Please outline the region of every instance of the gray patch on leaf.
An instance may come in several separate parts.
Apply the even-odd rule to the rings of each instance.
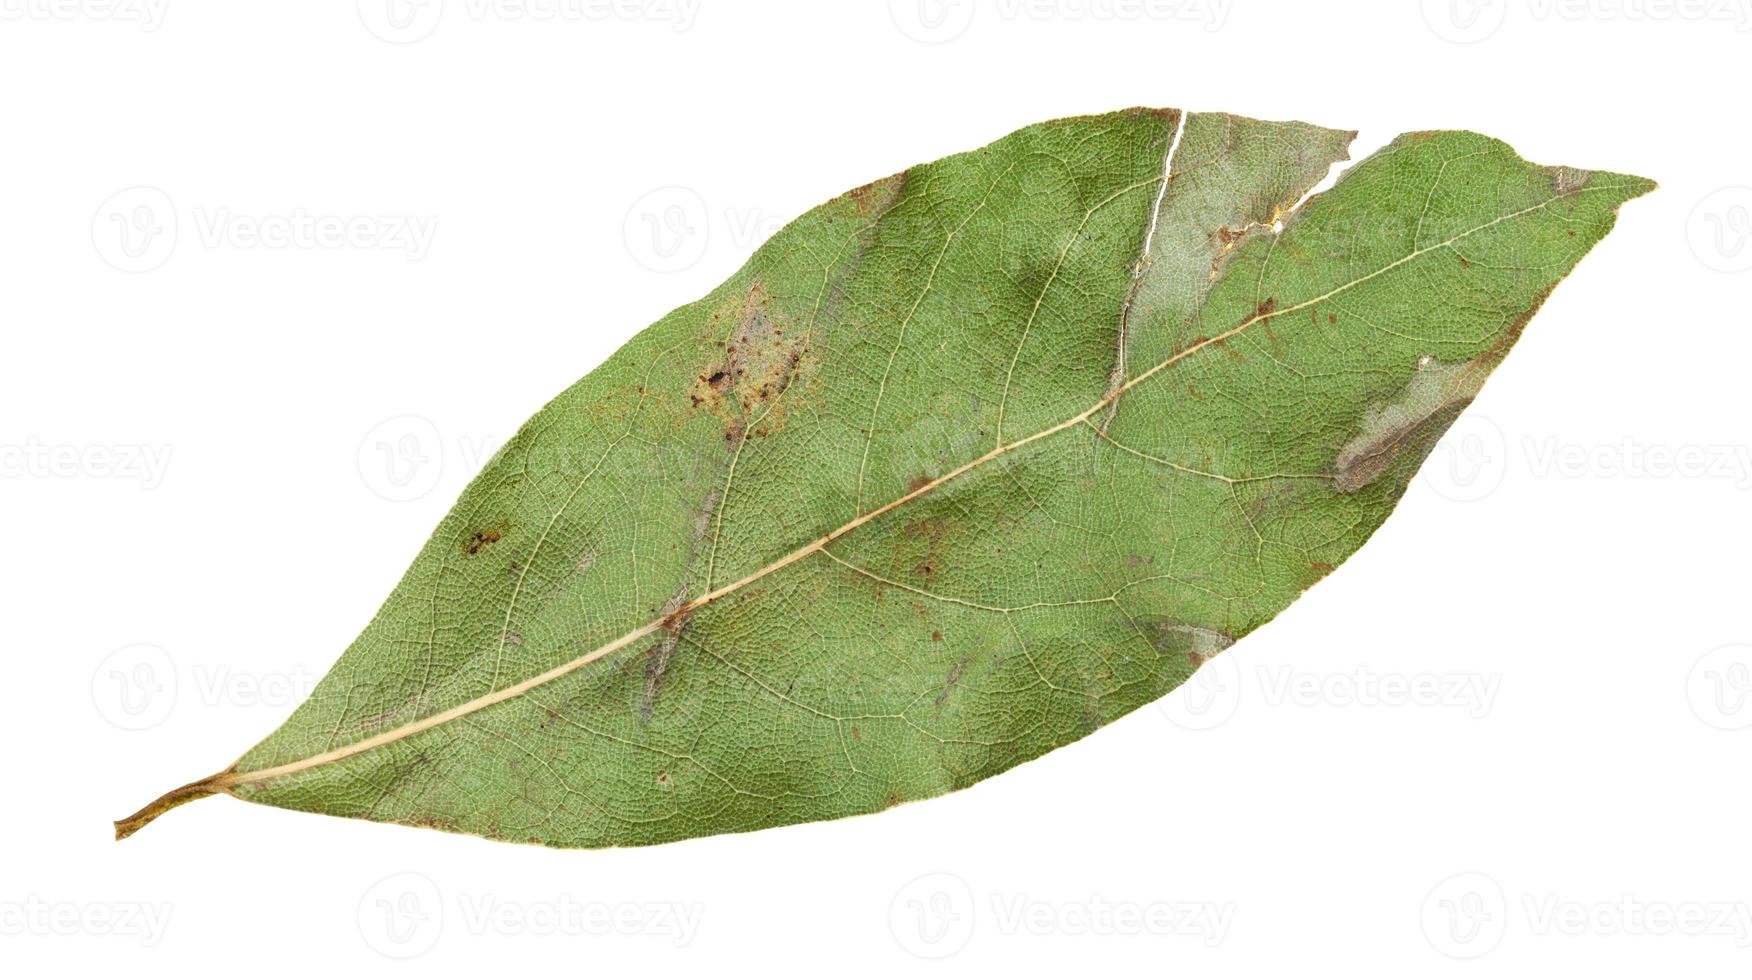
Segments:
[[[1227,633],[1204,627],[1158,620],[1146,620],[1140,622],[1152,647],[1159,653],[1171,656],[1180,655],[1195,669],[1211,658],[1234,644],[1235,639]]]
[[[1585,186],[1591,176],[1591,171],[1565,166],[1550,167],[1552,186],[1554,193],[1561,196],[1573,193]]]
[[[1391,400],[1365,412],[1358,433],[1343,446],[1337,455],[1333,480],[1335,489],[1341,493],[1355,493],[1378,479],[1406,448],[1421,441],[1420,436],[1439,436],[1476,395],[1488,373],[1477,362],[1444,363],[1425,356],[1404,389]]]

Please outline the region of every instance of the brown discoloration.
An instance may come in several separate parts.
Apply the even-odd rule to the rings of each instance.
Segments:
[[[724,423],[726,447],[733,449],[749,436],[755,421],[760,422],[753,435],[767,436],[784,424],[785,412],[779,397],[805,372],[813,369],[807,333],[788,332],[772,313],[770,296],[758,280],[748,288],[735,311],[735,321],[727,339],[717,342],[721,352],[713,362],[700,369],[686,397],[693,408],[716,416]],[[714,316],[714,322],[726,319],[722,312]]]
[[[884,212],[893,204],[904,188],[907,180],[907,172],[903,171],[853,189],[845,193],[842,198],[852,204],[859,216],[866,217]]]
[[[911,572],[915,577],[928,578],[938,573],[942,569],[941,557],[943,543],[950,533],[951,527],[948,521],[940,516],[932,516],[910,522],[903,527],[904,538],[924,542],[924,554],[912,567]]]
[[[688,599],[692,589],[692,577],[686,575],[659,613],[659,627],[663,635],[646,651],[644,673],[645,685],[640,704],[640,719],[648,722],[656,701],[662,692],[675,650],[695,608]],[[695,513],[687,560],[690,566],[710,530],[720,502],[719,492],[713,489]]]
[[[462,549],[464,555],[471,556],[479,554],[482,550],[502,540],[503,532],[497,529],[486,529],[474,532],[464,543]]]
[[[1309,566],[1312,570],[1322,575],[1328,574],[1334,570],[1335,566],[1331,563],[1320,561],[1310,561]]]

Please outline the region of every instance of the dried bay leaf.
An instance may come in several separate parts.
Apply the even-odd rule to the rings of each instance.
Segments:
[[[120,838],[181,803],[218,792],[269,805],[565,847],[636,845],[864,813],[961,788],[1074,740],[1177,687],[1202,663],[1269,619],[1351,554],[1386,518],[1425,455],[1505,355],[1549,291],[1612,226],[1619,205],[1653,188],[1644,178],[1527,163],[1501,142],[1467,132],[1409,133],[1306,200],[1355,134],[1213,113],[1136,110],[1032,125],[982,149],[911,168],[838,197],[784,227],[720,288],[658,321],[536,414],[471,483],[372,621],[292,718],[228,769],[168,794],[116,825]]]

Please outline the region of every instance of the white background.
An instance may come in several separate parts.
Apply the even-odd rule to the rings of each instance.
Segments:
[[[1321,968],[1346,976],[1746,976],[1752,968],[1752,855],[1746,833],[1752,714],[1752,623],[1746,621],[1752,480],[1746,295],[1752,272],[1752,172],[1744,110],[1752,5],[1522,0],[1386,3],[913,0],[868,3],[572,2],[223,3],[186,0],[0,0],[4,377],[0,381],[5,797],[0,813],[0,953],[9,973],[310,975],[331,965],[374,975],[967,975],[1274,976]],[[615,852],[559,852],[208,799],[117,845],[107,823],[175,784],[222,767],[280,722],[366,621],[472,472],[524,417],[659,315],[724,279],[778,224],[846,188],[1047,118],[1136,104],[1180,106],[1359,128],[1359,156],[1406,129],[1471,128],[1506,139],[1529,159],[1649,175],[1661,181],[1555,294],[1377,538],[1317,589],[1169,698],[1063,750],[963,792],[871,817]]]

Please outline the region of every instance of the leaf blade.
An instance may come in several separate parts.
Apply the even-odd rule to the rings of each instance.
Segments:
[[[1076,738],[1177,686],[1200,662],[1266,620],[1344,559],[1385,519],[1417,464],[1513,343],[1534,308],[1647,181],[1526,164],[1501,143],[1464,132],[1406,136],[1286,217],[1284,212],[1344,154],[1350,133],[1163,109],[1059,121],[856,190],[788,225],[721,289],[659,321],[533,418],[470,486],[371,625],[293,718],[217,780],[231,794],[258,802],[568,847],[645,843],[866,812],[967,785]]]

